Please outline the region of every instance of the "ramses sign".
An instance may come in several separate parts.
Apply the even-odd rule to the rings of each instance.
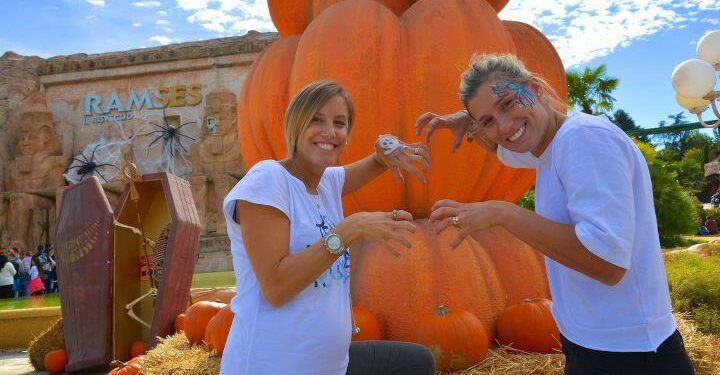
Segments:
[[[84,124],[98,124],[110,121],[123,121],[137,118],[134,110],[138,111],[144,108],[149,109],[160,109],[168,107],[174,107],[197,106],[202,100],[200,83],[167,87],[149,88],[142,90],[130,90],[128,96],[125,101],[114,91],[108,99],[99,95],[91,94],[85,95],[84,108]]]

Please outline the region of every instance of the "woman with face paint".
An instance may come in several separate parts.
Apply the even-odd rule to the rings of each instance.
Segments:
[[[457,246],[466,236],[496,226],[502,227],[546,256],[546,269],[553,302],[552,312],[559,328],[566,361],[566,374],[690,374],[694,372],[672,314],[669,293],[659,240],[649,171],[641,152],[627,135],[605,117],[578,113],[565,116],[566,106],[545,81],[529,72],[516,57],[509,55],[486,55],[474,59],[461,77],[460,98],[466,110],[442,117],[429,112],[419,117],[415,128],[418,134],[425,129],[427,141],[437,129],[449,129],[455,136],[454,151],[465,138],[496,154],[508,166],[536,169],[535,213],[508,202],[494,201],[471,203],[442,200],[434,205],[430,219],[440,231],[452,225],[460,230],[452,246]]]
[[[292,100],[285,114],[285,133],[289,156],[282,160],[264,160],[254,165],[229,193],[223,203],[236,278],[236,294],[231,303],[234,318],[222,357],[221,374],[255,374],[362,375],[366,374],[429,375],[434,374],[434,359],[429,350],[417,344],[382,341],[366,341],[351,343],[351,335],[358,332],[351,313],[350,287],[350,251],[354,250],[353,244],[363,240],[392,241],[411,247],[404,234],[415,231],[412,215],[406,211],[378,212],[361,212],[343,218],[341,197],[358,189],[389,169],[402,180],[401,170],[415,175],[423,182],[426,178],[415,165],[427,168],[429,161],[427,149],[421,144],[405,144],[393,135],[380,136],[367,157],[345,166],[335,166],[345,148],[354,124],[354,110],[348,93],[334,81],[317,81],[303,88]]]

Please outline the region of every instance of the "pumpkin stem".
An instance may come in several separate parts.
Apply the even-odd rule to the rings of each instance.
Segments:
[[[450,308],[449,310],[445,305],[440,305],[437,310],[436,313],[436,315],[441,316],[446,316],[450,314],[451,312]]]

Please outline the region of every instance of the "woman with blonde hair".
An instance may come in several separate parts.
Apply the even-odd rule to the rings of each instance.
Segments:
[[[446,116],[427,113],[417,118],[417,134],[424,129],[428,140],[437,129],[450,129],[455,135],[454,149],[460,146],[465,137],[492,152],[507,166],[536,169],[535,213],[508,202],[494,201],[467,203],[443,200],[434,205],[430,219],[439,231],[452,225],[460,229],[454,247],[468,235],[495,226],[502,227],[546,256],[547,275],[553,301],[552,312],[560,331],[563,350],[566,358],[566,374],[669,374],[678,375],[694,373],[672,314],[669,294],[657,229],[650,176],[646,162],[636,145],[624,132],[605,117],[578,113],[566,116],[564,104],[541,78],[529,72],[517,58],[511,55],[486,55],[474,59],[461,78],[460,98],[466,110]]]
[[[434,374],[434,360],[428,350],[417,344],[378,341],[351,343],[351,335],[354,331],[350,294],[350,249],[359,240],[395,241],[409,248],[411,244],[402,234],[415,231],[411,214],[400,210],[389,212],[361,212],[343,218],[341,197],[360,188],[388,169],[401,176],[401,169],[414,174],[424,181],[424,176],[413,164],[427,168],[429,161],[427,149],[421,144],[406,145],[395,137],[387,135],[379,137],[374,153],[359,161],[340,167],[335,166],[346,145],[353,126],[354,110],[348,93],[334,81],[317,81],[305,87],[292,100],[285,115],[285,130],[289,157],[280,161],[266,160],[255,164],[224,200],[223,209],[226,217],[236,279],[236,295],[231,302],[234,318],[222,360],[221,374],[297,374],[320,375],[365,374]]]

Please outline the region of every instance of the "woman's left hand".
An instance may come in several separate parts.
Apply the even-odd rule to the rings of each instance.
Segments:
[[[461,203],[453,200],[445,199],[437,202],[433,205],[429,220],[434,226],[437,233],[438,233],[450,226],[454,226],[458,228],[458,234],[455,240],[451,244],[451,249],[455,249],[467,236],[474,232],[491,228],[498,224],[498,217],[500,213],[508,203],[500,201],[492,201],[469,203]]]
[[[395,136],[389,135],[381,135],[375,143],[375,160],[389,168],[400,182],[404,182],[404,177],[401,170],[404,170],[416,176],[422,183],[428,183],[424,173],[428,171],[430,160],[430,155],[427,146],[422,143],[405,144]],[[422,173],[414,164],[416,163],[422,166],[423,171]]]

